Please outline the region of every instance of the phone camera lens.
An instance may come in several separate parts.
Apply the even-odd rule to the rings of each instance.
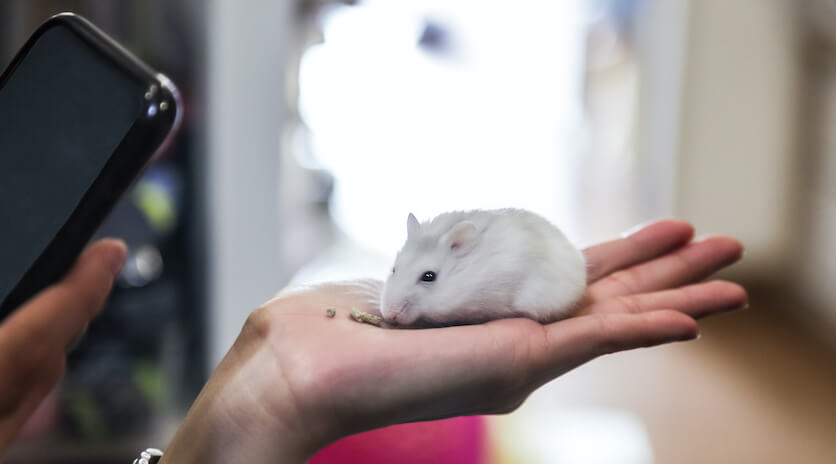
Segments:
[[[144,96],[146,100],[151,100],[156,94],[158,90],[158,89],[157,85],[151,85],[148,90],[145,94]]]

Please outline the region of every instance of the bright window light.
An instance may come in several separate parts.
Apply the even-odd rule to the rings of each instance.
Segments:
[[[338,8],[324,18],[324,43],[311,48],[303,58],[300,71],[300,111],[311,132],[314,157],[337,178],[332,211],[339,226],[357,244],[391,257],[405,239],[405,219],[410,211],[423,220],[450,209],[517,207],[534,210],[560,225],[572,239],[573,172],[578,164],[584,137],[581,105],[583,14],[581,1],[417,1],[369,0],[357,6]]]

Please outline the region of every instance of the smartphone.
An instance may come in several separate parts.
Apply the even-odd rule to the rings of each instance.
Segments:
[[[84,18],[70,12],[53,16],[36,30],[0,76],[0,320],[35,294],[63,276],[119,199],[157,152],[173,134],[180,120],[181,106],[176,88],[169,79],[148,67]]]

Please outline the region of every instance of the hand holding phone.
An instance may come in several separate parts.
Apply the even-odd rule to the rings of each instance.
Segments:
[[[65,368],[67,347],[82,333],[90,320],[99,313],[110,291],[113,281],[124,261],[125,251],[124,245],[114,240],[102,240],[88,247],[79,257],[70,272],[57,284],[46,289],[28,301],[4,321],[0,321],[0,461],[6,447],[12,443],[23,425],[61,377]]]

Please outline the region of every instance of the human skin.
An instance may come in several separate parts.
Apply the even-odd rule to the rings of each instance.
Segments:
[[[25,422],[62,377],[66,366],[67,347],[83,332],[89,321],[99,313],[125,260],[126,248],[122,242],[115,240],[103,240],[87,248],[79,257],[71,270],[60,282],[44,290],[17,309],[0,324],[0,454],[14,439]]]
[[[373,281],[338,282],[287,290],[252,313],[233,346],[212,375],[165,452],[163,463],[206,462],[302,463],[326,445],[348,435],[388,425],[466,415],[507,413],[517,408],[533,390],[580,365],[608,353],[693,339],[699,334],[696,319],[747,305],[746,290],[732,282],[702,280],[742,257],[742,245],[731,237],[715,237],[693,242],[693,226],[683,221],[667,220],[651,224],[630,235],[585,249],[589,284],[576,315],[548,325],[521,318],[496,320],[485,324],[414,330],[383,329],[350,320],[351,307],[379,314],[375,301],[381,282]],[[336,308],[336,318],[325,317],[325,308]]]

